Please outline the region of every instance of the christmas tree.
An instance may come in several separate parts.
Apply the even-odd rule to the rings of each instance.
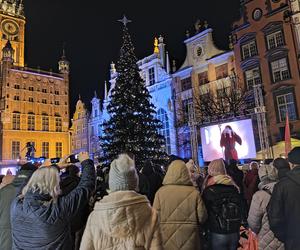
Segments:
[[[109,163],[121,153],[126,152],[133,154],[135,158],[136,166],[140,169],[148,159],[154,164],[162,164],[166,156],[164,149],[164,138],[158,133],[158,129],[162,127],[159,120],[155,118],[155,107],[150,101],[151,97],[140,74],[137,64],[137,59],[134,52],[134,48],[125,21],[123,31],[123,44],[120,51],[120,57],[117,64],[117,69],[118,75],[115,86],[111,93],[111,100],[107,108],[111,119],[103,124],[104,130],[104,134],[100,139],[104,155],[103,159],[105,163]]]

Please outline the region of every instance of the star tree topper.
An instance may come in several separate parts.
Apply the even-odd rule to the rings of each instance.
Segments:
[[[128,18],[124,15],[123,14],[123,18],[118,20],[119,22],[124,23],[122,24],[126,27],[128,23],[133,22],[131,20],[127,19]]]

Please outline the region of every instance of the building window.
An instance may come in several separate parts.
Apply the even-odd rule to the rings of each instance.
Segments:
[[[148,71],[149,77],[149,85],[153,85],[155,82],[155,70],[153,66],[151,69],[150,67]]]
[[[284,44],[284,38],[283,33],[280,29],[280,31],[275,32],[271,34],[267,35],[267,42],[268,50],[278,47],[283,46]]]
[[[47,99],[42,99],[42,103],[45,104],[47,104]]]
[[[42,89],[43,94],[44,93],[47,93],[47,89]]]
[[[33,114],[29,114],[28,117],[28,130],[33,131],[35,130],[35,116]]]
[[[16,84],[14,86],[15,89],[20,89],[20,85]]]
[[[20,142],[18,141],[12,141],[12,152],[11,150],[12,154],[12,159],[19,159],[20,157]]]
[[[230,94],[230,89],[232,88],[228,87],[223,88],[217,89],[217,99],[225,98],[227,95],[229,98]]]
[[[60,118],[55,118],[56,132],[62,132],[62,119]]]
[[[246,44],[242,45],[242,56],[243,60],[244,60],[251,57],[256,56],[258,54],[257,51],[256,42],[254,41],[252,41]]]
[[[55,101],[55,105],[59,105],[59,101]]]
[[[97,117],[98,115],[98,110],[96,108],[94,112],[94,117]]]
[[[81,142],[82,141],[78,140],[76,142],[76,149],[80,149],[81,147]]]
[[[189,78],[182,79],[181,82],[182,91],[188,90],[192,88],[192,84],[191,77],[187,77]]]
[[[20,130],[20,114],[18,113],[13,113],[13,130]]]
[[[169,121],[168,116],[165,110],[163,109],[159,109],[157,113],[157,119],[159,119],[160,120],[162,124],[162,128],[159,129],[159,133],[163,136],[164,136],[165,140],[165,149],[166,153],[171,154],[171,149],[170,132]]]
[[[30,102],[34,102],[34,101],[33,97],[29,97],[28,101]]]
[[[34,91],[34,88],[33,87],[29,87],[29,91]]]
[[[228,64],[222,64],[224,65],[217,66],[215,70],[216,70],[216,78],[217,80],[220,79],[227,77],[228,77]]]
[[[59,91],[55,90],[55,95],[59,95]]]
[[[62,158],[62,142],[56,142],[56,157]]]
[[[285,94],[279,95],[276,96],[276,100],[277,104],[279,121],[282,122],[284,122],[286,118],[286,112],[288,112],[289,119],[292,120],[296,120],[297,118],[296,108],[295,105],[294,94],[291,92]]]
[[[49,142],[42,142],[42,156],[48,158],[49,158]]]
[[[193,99],[191,98],[184,100],[182,102],[183,119],[183,120],[185,123],[189,121],[189,117],[193,114]]]
[[[248,70],[245,72],[245,76],[247,87],[248,89],[252,89],[254,85],[260,85],[261,83],[261,77],[259,68],[257,67],[258,68],[254,68],[250,70]]]
[[[208,72],[206,71],[204,72],[202,72],[198,74],[199,84],[199,85],[203,85],[209,82],[208,77]]]
[[[273,82],[276,82],[288,79],[290,78],[290,74],[287,62],[287,58],[284,58],[271,62],[271,71],[272,69]]]
[[[49,131],[49,117],[47,116],[42,116],[42,131]]]
[[[14,96],[14,100],[15,100],[19,101],[20,99],[20,97],[18,96]]]

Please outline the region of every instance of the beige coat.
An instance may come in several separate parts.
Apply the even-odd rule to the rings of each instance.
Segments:
[[[270,200],[271,196],[268,192],[272,193],[273,188],[276,183],[272,182],[273,183],[264,184],[260,183],[259,188],[262,190],[257,191],[253,196],[249,212],[248,221],[249,226],[258,236],[259,250],[284,250],[284,244],[277,239],[274,235],[270,228],[269,223],[267,212],[266,208]],[[263,190],[269,190],[267,192]]]
[[[188,170],[184,163],[184,162],[176,160],[171,163],[163,181],[163,187],[160,188],[156,194],[153,207],[156,208],[160,216],[160,225],[164,249],[169,250],[195,250],[201,249],[202,242],[201,241],[201,226],[205,221],[207,217],[207,212],[203,201],[200,194],[192,184],[191,179],[190,181]]]
[[[82,250],[103,250],[107,249],[119,250],[156,249],[161,249],[161,245],[159,227],[159,223],[156,210],[152,209],[150,203],[146,197],[133,191],[119,191],[111,193],[95,204],[94,210],[90,215],[85,229],[80,248]]]

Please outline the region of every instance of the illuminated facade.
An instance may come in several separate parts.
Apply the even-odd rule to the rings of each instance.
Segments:
[[[10,1],[0,1],[0,58],[2,58],[2,50],[6,44],[9,39],[13,48],[15,52],[14,55],[14,65],[24,67],[24,47],[25,39],[24,41],[25,35],[25,19],[23,6],[22,1],[12,0]]]
[[[17,159],[25,157],[26,151],[25,146],[27,142],[33,143],[36,149],[35,156],[56,157],[60,157],[70,152],[69,119],[69,64],[64,54],[59,62],[59,74],[23,67],[24,63],[24,52],[25,18],[23,15],[23,6],[15,1],[0,1],[1,35],[1,47],[3,47],[1,52],[0,93],[1,98],[0,105],[1,112],[0,149],[0,159],[2,165],[9,164],[13,164]],[[14,22],[18,24],[18,28],[14,26]]]
[[[175,101],[175,111],[176,115],[178,155],[184,158],[192,158],[193,154],[193,152],[198,155],[193,157],[193,158],[201,160],[201,145],[199,124],[197,124],[193,132],[191,129],[191,124],[189,118],[196,109],[194,109],[194,105],[202,105],[199,102],[199,95],[204,95],[210,91],[217,97],[219,92],[221,93],[225,87],[229,87],[231,83],[230,78],[234,71],[234,58],[233,51],[224,51],[217,48],[214,44],[212,36],[213,30],[206,25],[204,25],[203,30],[197,29],[196,33],[193,37],[188,36],[184,42],[187,50],[186,58],[183,64],[172,76]]]
[[[249,1],[243,0],[241,3],[241,16],[239,20],[233,24],[234,51],[236,59],[236,65],[237,73],[244,86],[250,89],[255,85],[262,85],[264,96],[264,103],[267,121],[267,126],[270,144],[272,145],[279,141],[284,140],[286,114],[288,112],[292,137],[296,138],[300,138],[300,122],[299,118],[300,102],[300,87],[299,66],[300,44],[300,5],[299,1],[273,0],[275,1],[268,0],[264,1],[258,0]]]
[[[73,154],[75,154],[81,152],[89,152],[88,135],[88,131],[89,113],[81,99],[79,98],[76,105],[76,109],[72,119],[72,125],[70,130],[71,132],[71,149]]]

